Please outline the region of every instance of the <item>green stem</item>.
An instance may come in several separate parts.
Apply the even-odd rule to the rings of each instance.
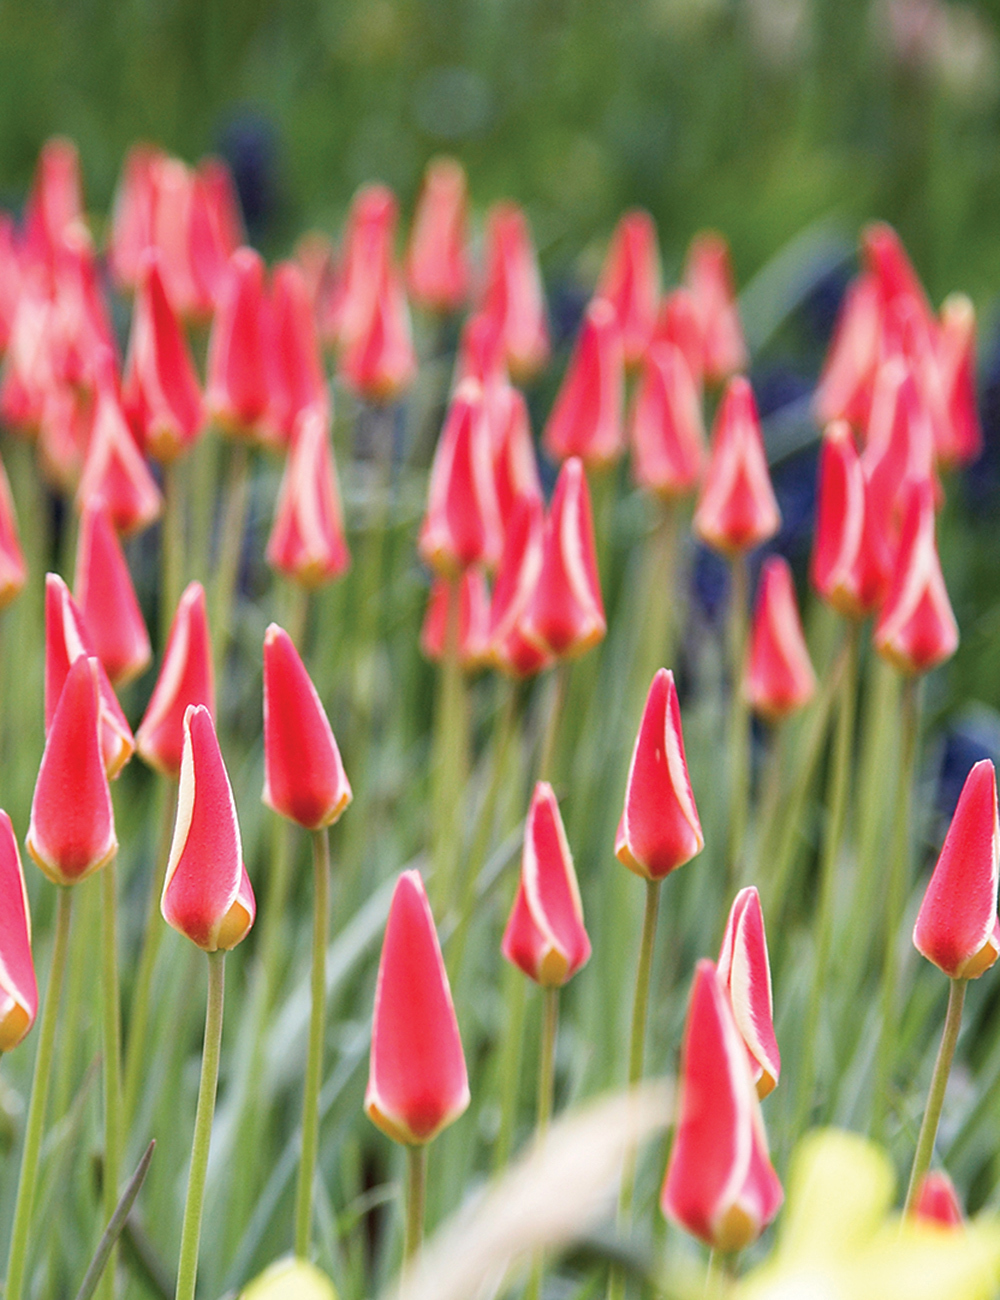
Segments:
[[[435,783],[433,806],[435,815],[433,860],[437,896],[442,915],[450,905],[456,865],[459,859],[462,824],[461,812],[467,765],[467,712],[463,673],[459,659],[460,609],[460,579],[450,580],[444,653],[441,668],[436,728],[434,769]]]
[[[521,1081],[521,1066],[525,1013],[527,1000],[526,981],[518,969],[510,964],[505,974],[504,1004],[505,1008],[503,1042],[500,1070],[501,1113],[493,1159],[494,1170],[503,1169],[512,1151]]]
[[[425,1145],[406,1145],[407,1174],[407,1194],[405,1216],[404,1257],[404,1267],[411,1262],[422,1244],[424,1228],[426,1188],[427,1150]]]
[[[571,663],[567,661],[560,661],[554,672],[545,728],[539,753],[537,780],[551,780],[556,752],[556,748],[560,721],[565,703],[569,677],[571,670]]]
[[[176,460],[165,464],[163,471],[164,507],[161,536],[161,556],[162,578],[160,616],[160,645],[165,647],[171,623],[181,595],[185,569],[185,526],[184,509],[186,497],[183,488],[181,462]]]
[[[911,1212],[921,1184],[929,1168],[935,1142],[949,1076],[960,1031],[965,994],[968,981],[964,979],[951,979],[948,1004],[942,1037],[934,1068],[926,1106],[918,1138],[904,1206],[904,1217]]]
[[[224,973],[225,949],[208,953],[209,978],[204,1043],[189,1176],[183,1221],[175,1300],[194,1300],[196,1286],[203,1205],[220,1063],[224,999]]]
[[[72,901],[72,888],[60,888],[58,894],[56,924],[48,984],[40,1028],[15,1206],[4,1295],[6,1300],[21,1300],[24,1284],[31,1222],[58,1017],[70,928]]]
[[[122,1105],[120,997],[117,952],[117,888],[115,862],[113,858],[102,870],[102,976],[103,1000],[104,1147],[102,1199],[105,1220],[111,1222],[118,1202],[118,1186],[122,1153]],[[100,1285],[102,1295],[111,1300],[114,1294],[116,1250],[113,1246]]]
[[[873,1138],[882,1141],[887,1117],[895,1041],[896,984],[898,976],[898,931],[905,903],[909,861],[910,819],[919,717],[919,677],[911,676],[905,679],[901,702],[901,745],[885,920],[881,1001],[881,1024],[876,1063],[876,1073],[873,1103]]]
[[[135,1171],[125,1189],[106,1227],[94,1256],[74,1300],[90,1300],[107,1266],[119,1237],[124,1229],[129,1214],[145,1179],[156,1144],[154,1138],[149,1143]]]
[[[217,671],[221,669],[232,630],[230,626],[244,533],[249,493],[249,446],[243,439],[236,439],[231,444],[225,509],[221,524],[221,535],[216,577],[213,626],[212,630]]]
[[[749,712],[743,692],[743,675],[748,623],[748,571],[746,555],[739,553],[732,560],[728,634],[729,646],[730,686],[729,748],[730,802],[728,879],[730,883],[740,877],[749,806],[749,743],[750,739]]]
[[[541,1140],[547,1131],[553,1110],[555,1049],[558,1027],[559,1005],[559,987],[545,987],[543,997],[543,1016],[540,1053],[536,1137]],[[544,1253],[538,1252],[533,1260],[531,1274],[525,1294],[525,1300],[540,1300],[544,1271]]]
[[[758,816],[752,880],[763,881],[766,865],[773,859],[769,851],[774,835],[774,829],[781,807],[781,798],[783,790],[782,776],[787,765],[788,731],[782,720],[776,720],[769,730],[760,812]]]
[[[662,502],[658,521],[646,545],[646,562],[642,590],[644,594],[643,607],[638,610],[642,628],[636,685],[640,709],[652,677],[661,666],[670,664],[672,659],[674,621],[672,617],[677,596],[676,559],[680,509],[675,501]]]
[[[295,1254],[303,1259],[308,1257],[312,1220],[312,1192],[318,1152],[319,1126],[319,1096],[322,1077],[323,1053],[326,1012],[326,982],[325,965],[329,922],[330,857],[328,829],[323,827],[312,834],[314,873],[314,915],[311,987],[312,997],[308,1051],[305,1080],[302,1129],[302,1147],[296,1192],[295,1219]]]
[[[850,777],[854,743],[859,641],[859,623],[851,621],[847,626],[844,641],[846,667],[841,679],[827,800],[827,815],[820,867],[820,895],[815,938],[816,942],[811,989],[803,1033],[796,1116],[793,1133],[801,1134],[809,1117],[814,1083],[816,1041],[823,998],[828,986],[828,971],[834,926],[837,890],[837,872],[850,794]]]

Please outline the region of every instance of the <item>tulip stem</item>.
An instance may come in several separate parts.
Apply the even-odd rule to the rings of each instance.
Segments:
[[[236,439],[231,442],[225,507],[221,524],[220,544],[217,562],[214,613],[213,637],[217,672],[221,668],[230,639],[231,630],[230,626],[246,519],[249,491],[249,448],[244,439]]]
[[[59,887],[56,922],[49,976],[40,1028],[15,1206],[4,1294],[5,1300],[21,1300],[25,1274],[30,1230],[48,1093],[71,921],[72,891],[70,887]]]
[[[411,1262],[422,1244],[424,1228],[426,1191],[427,1145],[406,1145],[407,1177],[407,1195],[405,1219],[404,1250],[403,1255],[404,1267]]]
[[[749,582],[746,556],[740,552],[732,560],[729,617],[730,698],[729,737],[730,805],[728,878],[730,882],[740,877],[749,806],[750,751],[749,712],[743,692],[743,671],[747,637]]]
[[[500,1071],[501,1115],[494,1152],[493,1166],[496,1171],[502,1169],[508,1160],[513,1144],[520,1092],[522,1043],[527,1000],[526,981],[520,971],[514,966],[508,966],[505,974],[504,1003],[505,1013]]]
[[[435,839],[433,856],[437,897],[442,913],[449,908],[456,864],[460,853],[462,797],[465,785],[467,734],[466,703],[463,676],[459,655],[461,579],[456,578],[449,581],[445,644],[441,670],[437,713],[435,721],[434,792]]]
[[[118,1187],[122,1150],[122,1102],[120,996],[117,951],[117,888],[115,862],[113,857],[102,870],[102,934],[104,1145],[102,1188],[103,1211],[107,1222],[113,1217],[118,1201]],[[100,1284],[101,1294],[109,1300],[113,1297],[117,1251],[113,1245]]]
[[[301,1259],[308,1258],[312,1221],[312,1192],[318,1153],[319,1125],[319,1096],[322,1076],[323,1054],[326,1013],[326,977],[325,966],[329,924],[330,857],[328,828],[324,827],[312,833],[314,876],[314,913],[311,992],[312,1000],[303,1107],[302,1134],[302,1147],[296,1192],[295,1217],[295,1253]]]
[[[919,722],[919,677],[910,676],[905,679],[901,699],[901,737],[896,798],[885,921],[881,1001],[881,1027],[876,1062],[876,1073],[873,1104],[873,1138],[881,1141],[887,1116],[895,1041],[895,996],[898,973],[898,931],[905,903],[909,858],[910,821],[913,783]]]
[[[165,647],[171,624],[182,590],[185,567],[185,521],[184,517],[185,495],[181,478],[182,469],[180,460],[173,460],[163,466],[164,511],[161,528],[161,549],[162,581],[160,615],[160,646]]]
[[[194,1300],[196,1286],[203,1205],[220,1063],[224,998],[224,973],[225,949],[207,953],[209,974],[204,1043],[189,1176],[183,1221],[175,1300]]]
[[[538,780],[551,780],[560,720],[565,702],[571,664],[567,661],[561,661],[555,669],[544,731],[538,761]]]
[[[964,1001],[968,979],[951,979],[948,1004],[942,1037],[935,1064],[910,1176],[904,1208],[904,1217],[911,1212],[922,1182],[929,1168],[935,1142],[949,1076],[960,1031]]]
[[[540,1141],[546,1134],[553,1111],[555,1050],[558,1029],[559,1007],[559,986],[543,988],[543,1014],[540,1055],[536,1139]],[[525,1300],[540,1300],[544,1272],[544,1253],[538,1252],[534,1257],[530,1279],[525,1294]]]

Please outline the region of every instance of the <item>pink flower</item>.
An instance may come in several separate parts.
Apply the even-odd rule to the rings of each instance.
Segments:
[[[244,247],[236,250],[231,257],[216,309],[209,341],[205,403],[209,415],[229,434],[246,438],[257,435],[259,423],[267,408],[269,399],[264,316],[265,312],[265,271],[262,259],[254,250]]]
[[[737,307],[728,245],[724,237],[714,232],[704,232],[692,239],[684,269],[684,283],[690,291],[698,314],[702,339],[702,361],[705,378],[711,383],[718,383],[746,368],[749,358]]]
[[[458,579],[434,578],[429,595],[427,608],[420,636],[421,651],[427,659],[439,663],[445,656],[448,618],[452,584],[459,583],[459,618],[457,651],[460,664],[469,672],[484,666],[489,657],[489,625],[490,595],[486,576],[481,568],[474,566],[466,569]]]
[[[267,355],[269,366],[269,401],[265,421],[267,438],[282,447],[290,442],[297,418],[310,406],[329,406],[326,381],[319,349],[314,312],[303,275],[293,262],[285,262],[276,268],[273,276],[269,323],[271,334]]]
[[[99,381],[92,433],[76,496],[77,509],[103,504],[108,508],[117,530],[126,534],[143,530],[158,518],[163,504],[159,489],[131,433],[121,408],[112,377],[107,375]]]
[[[660,264],[655,223],[647,211],[634,210],[625,213],[619,221],[611,240],[595,295],[608,301],[613,307],[621,334],[626,366],[635,367],[641,361],[650,342],[656,322],[661,288]]]
[[[15,834],[8,814],[0,809],[0,967],[0,1051],[7,1052],[16,1047],[30,1030],[36,1017],[38,1005],[38,993],[31,949],[31,920],[22,866]]]
[[[166,775],[176,777],[180,771],[184,738],[184,718],[189,705],[205,706],[213,715],[215,704],[214,676],[204,590],[199,582],[191,582],[182,594],[170,629],[158,678],[136,736],[137,752],[146,763]]]
[[[437,312],[453,312],[460,308],[468,296],[470,275],[467,252],[467,216],[468,204],[466,176],[461,164],[449,157],[439,157],[429,161],[417,202],[406,258],[406,276],[411,296],[418,305]]]
[[[814,398],[816,420],[823,426],[836,419],[844,419],[860,431],[867,427],[875,375],[881,347],[883,304],[876,277],[864,273],[849,285],[838,314],[833,337]]]
[[[984,446],[976,396],[976,326],[975,311],[970,299],[960,294],[951,294],[942,305],[938,346],[942,388],[947,417],[947,442],[937,448],[939,460],[946,466],[967,465],[977,460]]]
[[[634,478],[638,485],[668,500],[693,492],[700,480],[706,454],[706,441],[699,389],[684,354],[678,346],[662,341],[652,344],[645,356],[629,422]]]
[[[492,399],[484,389],[487,405],[487,417],[491,427],[494,475],[500,518],[505,528],[517,500],[523,496],[532,496],[541,501],[542,492],[526,400],[522,393],[506,382],[493,393]]]
[[[780,515],[769,475],[755,399],[749,381],[742,377],[734,377],[728,384],[715,420],[709,460],[693,522],[694,532],[709,546],[728,555],[753,549],[776,533],[780,525]]]
[[[500,324],[508,364],[515,379],[524,380],[541,370],[548,361],[550,349],[543,288],[536,253],[527,219],[522,209],[512,202],[494,204],[487,215],[484,258],[486,275],[481,310]]]
[[[494,585],[489,618],[490,655],[495,666],[505,673],[518,677],[532,676],[551,663],[551,656],[526,637],[523,628],[525,614],[530,605],[542,570],[544,524],[542,503],[539,498],[529,495],[518,498],[512,509]]]
[[[267,562],[272,568],[307,587],[317,587],[342,575],[349,568],[350,556],[345,538],[342,510],[329,430],[329,415],[326,406],[308,407],[298,419],[279,488],[274,520],[266,552]]]
[[[23,587],[27,577],[27,571],[18,535],[17,520],[8,478],[3,465],[0,460],[0,609],[14,599]]]
[[[805,705],[815,693],[816,679],[807,648],[799,614],[792,574],[788,563],[781,556],[770,556],[762,568],[750,631],[749,653],[744,684],[744,692],[752,710],[770,721],[782,719]]]
[[[103,503],[84,507],[80,521],[74,582],[74,595],[87,627],[93,647],[112,683],[117,685],[130,681],[144,671],[152,657],[150,641],[122,549],[115,532],[109,511]]]
[[[587,308],[577,342],[544,432],[543,441],[547,453],[556,460],[578,455],[587,465],[602,466],[616,460],[624,448],[623,411],[624,385],[624,360],[620,328],[613,307],[603,299],[595,298]]]
[[[932,1171],[927,1173],[921,1183],[911,1212],[913,1217],[926,1223],[936,1224],[947,1229],[962,1228],[965,1219],[956,1189],[947,1174],[942,1171]]]
[[[718,978],[728,997],[736,1026],[745,1044],[758,1097],[762,1099],[774,1089],[780,1078],[780,1055],[774,1033],[771,979],[763,916],[757,889],[751,886],[743,889],[736,896],[728,918],[717,966]]]

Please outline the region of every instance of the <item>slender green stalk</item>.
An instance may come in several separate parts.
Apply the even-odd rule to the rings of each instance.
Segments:
[[[816,921],[813,978],[802,1039],[802,1053],[799,1070],[797,1109],[793,1133],[803,1133],[809,1116],[814,1083],[816,1040],[824,995],[827,990],[837,891],[837,872],[850,794],[850,779],[854,742],[858,668],[859,624],[853,621],[847,625],[845,636],[846,669],[842,676],[837,709],[837,727],[835,733],[827,799],[827,815],[820,868],[820,898]]]
[[[494,1170],[500,1170],[506,1164],[512,1150],[521,1080],[521,1066],[525,1013],[527,1001],[526,980],[517,968],[511,965],[505,971],[503,1004],[505,1009],[503,1042],[500,1064],[500,1083],[501,1113],[493,1160]]]
[[[406,1145],[407,1181],[404,1245],[404,1267],[411,1262],[422,1244],[424,1228],[426,1191],[427,1147],[422,1145]]]
[[[740,553],[732,560],[728,631],[730,678],[729,755],[730,799],[728,879],[730,883],[740,877],[749,808],[750,752],[750,725],[749,712],[743,692],[743,670],[746,648],[748,617],[749,581],[746,555]]]
[[[49,977],[41,1021],[15,1206],[4,1294],[6,1300],[21,1300],[24,1284],[33,1207],[58,1018],[59,1004],[63,982],[70,929],[72,902],[72,888],[59,888],[56,923]]]
[[[161,568],[160,641],[161,649],[165,646],[171,623],[181,595],[185,571],[185,518],[184,514],[186,498],[183,482],[184,465],[176,460],[165,464],[163,472],[164,506],[161,536]]]
[[[206,1179],[220,1064],[224,1000],[224,973],[225,949],[207,953],[209,974],[204,1043],[190,1169],[183,1221],[175,1300],[194,1300],[197,1277],[199,1248]]]
[[[326,985],[325,964],[329,925],[330,857],[328,829],[324,827],[312,834],[314,873],[314,915],[311,990],[312,995],[309,1040],[303,1104],[302,1145],[296,1193],[295,1218],[295,1254],[302,1259],[308,1258],[312,1221],[312,1192],[318,1152],[319,1128],[319,1097],[322,1075],[324,1037],[326,1013]]]
[[[757,831],[754,855],[754,869],[750,880],[763,881],[767,865],[771,860],[770,848],[774,837],[774,830],[781,807],[783,788],[782,778],[788,763],[788,735],[787,728],[782,720],[776,720],[770,728],[767,740],[767,750],[759,815],[757,819]]]
[[[248,505],[250,456],[247,441],[235,438],[231,443],[225,508],[221,524],[220,547],[217,561],[212,628],[216,667],[221,668],[231,634],[231,620]]]
[[[190,501],[191,533],[188,565],[192,577],[196,577],[207,586],[212,572],[211,551],[213,523],[221,460],[221,447],[220,440],[212,430],[200,439],[190,453],[191,467],[191,497]]]
[[[68,1114],[79,1080],[80,1051],[85,1047],[81,1030],[85,1004],[89,1009],[89,976],[100,937],[99,879],[89,878],[74,887],[74,922],[69,947],[65,980],[65,994],[62,998],[58,1033],[60,1048],[54,1063],[55,1079],[51,1100],[53,1121],[57,1122]]]
[[[571,664],[566,661],[560,661],[554,672],[549,706],[538,759],[537,780],[551,780],[556,754],[559,726],[565,703]]]
[[[904,1207],[904,1216],[911,1212],[921,1184],[930,1166],[949,1076],[960,1031],[965,994],[968,981],[964,979],[951,979],[944,1029],[935,1064],[910,1176]]]
[[[442,913],[450,906],[456,866],[461,851],[462,803],[467,765],[467,705],[462,667],[459,660],[460,606],[460,579],[452,579],[449,586],[446,633],[435,727],[434,790],[434,850],[433,855],[436,891]]]
[[[882,1141],[889,1105],[889,1093],[894,1055],[895,1031],[896,984],[898,976],[898,932],[905,903],[909,861],[911,804],[919,722],[919,677],[906,677],[901,700],[901,745],[885,919],[881,1000],[881,1027],[877,1054],[873,1106],[873,1138]]]
[[[656,527],[646,543],[646,560],[642,588],[644,595],[643,607],[639,611],[642,621],[640,651],[637,657],[638,674],[635,685],[639,700],[639,711],[652,677],[661,666],[670,665],[673,651],[674,611],[677,594],[676,562],[680,509],[674,501],[662,502]]]
[[[123,1145],[122,1128],[121,1038],[120,997],[117,952],[117,887],[115,861],[114,857],[102,870],[102,944],[104,1127],[104,1150],[102,1200],[105,1219],[110,1222],[118,1202],[118,1186]],[[107,1265],[101,1281],[101,1294],[109,1300],[114,1296],[115,1282],[116,1250],[112,1244]]]
[[[156,1143],[154,1138],[149,1143],[137,1167],[125,1189],[108,1223],[76,1296],[76,1300],[90,1300],[108,1264],[118,1238],[124,1229],[127,1218],[145,1179]]]
[[[558,1026],[559,1008],[559,987],[546,987],[543,996],[543,1014],[539,1069],[536,1137],[541,1140],[547,1131],[553,1110],[555,1050]],[[533,1261],[531,1275],[525,1295],[526,1300],[539,1300],[544,1274],[544,1254],[538,1253]]]

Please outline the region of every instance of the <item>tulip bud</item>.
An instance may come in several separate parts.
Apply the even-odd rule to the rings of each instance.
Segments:
[[[29,257],[51,268],[66,228],[84,219],[84,208],[79,156],[75,143],[64,137],[51,137],[42,147],[29,193],[26,199],[23,220],[25,246]]]
[[[951,657],[958,645],[958,630],[947,594],[935,540],[934,492],[930,482],[915,484],[910,490],[905,508],[901,537],[888,594],[880,612],[874,632],[874,643],[877,652],[904,673],[924,673]]]
[[[692,295],[700,320],[702,340],[702,360],[705,377],[710,383],[720,383],[732,375],[746,368],[749,358],[737,307],[728,244],[720,234],[705,231],[694,238],[689,248],[683,278]]]
[[[928,319],[931,314],[924,289],[897,233],[887,222],[874,222],[865,227],[861,236],[861,253],[866,269],[876,280],[883,302],[889,304],[900,299],[907,299],[919,307]]]
[[[508,365],[516,379],[525,380],[537,373],[548,361],[550,350],[543,289],[536,253],[527,219],[521,208],[510,202],[495,204],[488,214],[485,235],[485,286],[482,304],[483,311],[500,323]]]
[[[682,286],[670,291],[664,298],[651,343],[668,343],[678,348],[685,358],[692,378],[700,396],[704,381],[704,365],[702,332],[697,306],[690,290]]]
[[[955,1188],[950,1178],[942,1171],[932,1171],[926,1174],[919,1187],[911,1212],[914,1218],[925,1223],[935,1224],[947,1229],[961,1228],[965,1221],[961,1205]]]
[[[358,338],[369,330],[382,273],[392,262],[398,207],[394,194],[382,184],[361,186],[353,198],[344,231],[341,264],[337,278],[334,322],[337,345],[343,349],[354,345]]]
[[[238,247],[246,242],[235,184],[229,168],[221,159],[209,157],[200,162],[192,178],[189,217],[189,257],[191,276],[195,287],[196,313],[207,318],[217,305],[224,287],[229,260]]]
[[[103,351],[114,352],[115,342],[109,312],[102,289],[92,240],[85,227],[74,223],[66,229],[56,248],[53,269],[53,294],[54,314],[51,320],[53,368],[58,381],[76,387],[93,386]]]
[[[215,702],[214,675],[204,589],[199,582],[191,582],[182,594],[169,633],[159,675],[144,716],[136,734],[136,744],[139,755],[150,766],[168,776],[177,776],[180,771],[184,739],[184,716],[189,705],[205,706],[214,716]]]
[[[715,421],[709,461],[693,522],[695,533],[711,548],[730,555],[753,549],[777,533],[781,521],[768,470],[756,403],[749,381],[739,376],[729,381]]]
[[[447,313],[459,310],[468,295],[470,275],[466,246],[468,202],[466,176],[461,164],[452,158],[440,157],[431,160],[426,169],[414,216],[406,260],[407,283],[414,302],[431,311]]]
[[[99,662],[82,654],[70,666],[47,732],[46,744],[33,796],[27,845],[30,855],[45,874],[58,885],[72,885],[106,864],[117,850],[110,790],[103,760],[99,732]]]
[[[984,759],[973,766],[966,779],[935,868],[923,899],[913,932],[914,947],[952,979],[977,978],[994,964],[1000,954],[1000,923],[997,918],[998,870],[1000,863],[1000,822],[998,818],[996,774],[992,762]]]
[[[706,442],[699,391],[683,352],[669,342],[655,342],[646,353],[629,423],[635,481],[640,486],[668,500],[685,495],[697,487],[705,460]]]
[[[149,455],[164,463],[174,460],[192,446],[202,429],[204,420],[201,390],[188,344],[165,287],[160,261],[157,253],[150,253],[140,261],[138,285],[122,384],[122,407],[137,439]]]
[[[649,213],[642,210],[632,210],[622,216],[613,234],[594,298],[604,298],[613,307],[621,335],[626,366],[634,367],[641,361],[651,339],[656,322],[661,288],[660,264],[655,223]]]
[[[754,1242],[780,1208],[784,1191],[770,1162],[765,1132],[747,1061],[747,1055],[715,968],[710,961],[700,960],[696,968],[681,1053],[679,1106],[675,1137],[661,1194],[662,1212],[711,1247],[728,1253],[740,1250]]]
[[[38,428],[37,451],[40,471],[47,481],[60,496],[72,496],[76,491],[92,432],[96,407],[96,395],[93,389],[55,383],[45,394]]]
[[[189,705],[183,718],[184,738],[178,790],[177,814],[161,900],[161,912],[166,922],[205,951],[230,950],[245,938],[253,924],[256,911],[255,897],[243,862],[240,834],[233,794],[217,740],[211,713],[204,705]]]
[[[938,448],[939,459],[947,466],[966,465],[978,460],[983,448],[983,437],[977,404],[976,383],[976,324],[974,307],[966,295],[952,294],[942,304],[939,343],[939,361],[946,414],[947,443]]]
[[[190,168],[179,159],[161,153],[152,164],[153,197],[151,246],[158,250],[166,291],[173,308],[184,319],[202,319],[211,313],[212,304],[201,298],[192,267],[191,252],[191,222],[193,191],[193,175]]]
[[[0,384],[0,417],[4,424],[28,436],[33,436],[37,431],[46,398],[55,386],[51,340],[54,307],[38,277],[27,277],[21,289],[13,319]]]
[[[489,658],[489,625],[490,595],[486,577],[482,569],[474,566],[464,571],[460,578],[452,580],[437,577],[433,580],[420,637],[421,651],[427,659],[438,663],[445,657],[446,649],[448,616],[452,581],[460,583],[459,593],[458,662],[469,672],[484,666]]]
[[[27,570],[19,540],[16,514],[8,477],[0,460],[0,608],[4,607],[14,599],[23,587],[27,577]]]
[[[0,216],[0,356],[7,350],[22,283],[21,255],[18,240],[18,233],[13,217],[4,211]]]
[[[210,415],[227,434],[249,438],[257,433],[257,426],[267,407],[269,399],[264,331],[264,264],[258,253],[248,248],[240,248],[232,255],[216,309],[209,341],[205,404]]]
[[[750,885],[737,894],[729,915],[717,966],[718,978],[728,997],[736,1026],[745,1044],[758,1097],[762,1099],[774,1089],[780,1077],[780,1055],[774,1033],[771,979],[763,916],[757,889]]]
[[[542,491],[533,442],[527,405],[522,392],[507,383],[495,391],[492,398],[487,397],[487,415],[492,427],[494,476],[500,519],[505,528],[517,500],[522,496],[533,496],[541,502]]]
[[[267,563],[274,569],[306,587],[317,587],[340,576],[349,568],[350,556],[345,539],[341,503],[329,431],[329,414],[326,406],[314,406],[303,411],[297,422],[278,493],[274,520],[266,552]]]
[[[526,823],[520,882],[514,905],[500,946],[504,957],[543,987],[557,987],[566,983],[589,959],[592,949],[584,925],[582,904],[572,858],[555,795],[550,784],[541,780],[535,787]]]
[[[111,380],[109,376],[99,381],[92,433],[76,496],[77,509],[82,510],[85,506],[103,504],[108,508],[116,529],[125,534],[142,531],[158,517],[162,508],[162,496],[127,424]]]
[[[109,268],[116,284],[122,289],[134,290],[139,282],[142,257],[153,244],[154,169],[162,155],[159,148],[140,142],[131,146],[127,152],[113,201],[110,232],[107,249]]]
[[[264,741],[265,775],[263,802],[279,814],[310,830],[318,830],[337,821],[353,796],[328,719],[314,686],[288,634],[275,623],[268,626],[264,641]]]
[[[534,675],[550,663],[550,656],[528,640],[523,631],[524,617],[533,597],[542,568],[544,523],[542,502],[539,498],[529,495],[518,499],[512,509],[494,585],[489,622],[490,653],[495,666],[503,672],[519,677]]]
[[[77,548],[74,584],[74,596],[82,614],[94,649],[112,683],[116,685],[128,682],[143,672],[151,660],[151,645],[123,552],[106,506],[99,504],[83,507]]]
[[[587,307],[578,340],[553,407],[543,438],[546,451],[554,459],[562,460],[570,456],[580,456],[587,465],[602,466],[613,462],[623,451],[623,425],[624,363],[620,330],[613,307],[598,297]]]
[[[786,560],[779,556],[771,556],[763,565],[753,615],[744,688],[745,696],[752,710],[769,721],[778,721],[804,706],[815,693],[816,679],[804,637],[791,570]]]
[[[460,385],[451,401],[432,464],[428,492],[428,507],[419,538],[419,551],[424,562],[445,576],[452,576],[472,565],[481,564],[491,567],[496,563],[501,545],[500,523],[493,472],[489,430],[480,386],[472,379]]]
[[[615,854],[626,867],[650,880],[660,880],[703,850],[704,840],[687,770],[678,700],[672,670],[660,669],[654,676],[645,705],[629,769],[623,811],[616,835]]]
[[[523,616],[521,627],[525,637],[542,651],[557,658],[576,658],[601,641],[606,633],[606,623],[597,567],[590,497],[582,462],[574,457],[565,461],[559,475],[544,530],[542,565],[532,598]]]
[[[296,420],[309,406],[327,406],[329,401],[319,348],[314,314],[303,275],[294,263],[286,262],[276,268],[273,277],[270,321],[273,335],[267,354],[270,363],[269,402],[265,420],[268,439],[280,445],[288,444],[292,436]]]
[[[895,549],[904,500],[911,486],[924,481],[934,483],[934,444],[932,424],[911,366],[898,354],[882,364],[876,375],[865,451],[862,459],[873,521],[881,530],[884,548],[890,552]]]
[[[877,282],[871,274],[864,274],[849,285],[839,311],[832,340],[815,394],[813,404],[817,421],[823,426],[833,420],[844,419],[860,431],[867,427],[875,374],[879,359],[882,334],[883,305]]]
[[[340,372],[346,384],[361,396],[373,402],[384,403],[394,400],[412,383],[417,371],[417,361],[412,339],[411,321],[400,274],[394,263],[386,262],[377,273],[368,316],[358,321],[356,330],[343,344],[340,360]]]
[[[449,985],[430,907],[419,872],[412,870],[401,873],[393,895],[381,956],[376,987],[369,1076],[363,1107],[371,1120],[395,1141],[410,1144],[427,1143],[465,1111],[470,1100],[467,1070]]]
[[[38,1009],[38,993],[31,949],[31,922],[28,900],[17,840],[8,814],[0,809],[0,1052],[10,1051],[19,1044],[32,1027]]]
[[[98,663],[100,742],[105,767],[109,779],[114,778],[135,752],[135,740],[104,668],[96,658],[84,618],[62,578],[50,572],[46,577],[45,612],[45,707],[46,735],[50,732],[67,676],[73,663],[80,657],[94,657]]]

